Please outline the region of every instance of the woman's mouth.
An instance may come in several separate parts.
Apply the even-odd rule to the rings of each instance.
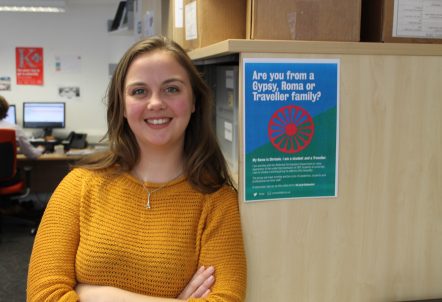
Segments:
[[[171,120],[171,118],[157,118],[153,119],[145,119],[146,123],[153,125],[163,125],[169,123]]]

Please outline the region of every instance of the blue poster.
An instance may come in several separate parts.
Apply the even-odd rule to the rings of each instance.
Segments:
[[[338,122],[339,96],[339,60],[331,59],[253,59],[243,59],[243,92],[244,108],[243,113],[244,179],[244,201],[251,201],[279,199],[329,197],[337,197]]]

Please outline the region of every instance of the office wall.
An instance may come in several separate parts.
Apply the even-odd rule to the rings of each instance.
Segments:
[[[118,2],[114,0],[95,0],[89,1],[77,0],[68,2],[67,12],[62,14],[12,13],[0,13],[0,77],[11,76],[11,91],[0,91],[11,103],[17,104],[17,111],[18,123],[22,123],[22,102],[27,101],[65,101],[67,105],[67,112],[66,128],[54,131],[56,135],[62,136],[73,130],[88,133],[89,141],[96,141],[104,135],[106,130],[104,99],[109,79],[108,70],[109,63],[116,63],[126,48],[133,42],[134,38],[127,36],[114,36],[107,33],[107,20],[113,18]],[[15,47],[42,47],[44,52],[44,86],[32,86],[16,85],[15,60]],[[71,70],[65,69],[61,73],[55,70],[56,55],[68,62],[72,57],[81,56],[80,64]],[[58,90],[59,86],[80,86],[80,97],[76,99],[64,99],[59,96]],[[38,134],[37,129],[25,129],[29,135]]]

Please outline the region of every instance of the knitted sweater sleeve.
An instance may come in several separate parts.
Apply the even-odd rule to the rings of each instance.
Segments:
[[[80,198],[83,185],[84,171],[77,169],[69,173],[59,185],[53,194],[48,204],[41,222],[35,239],[29,267],[27,290],[27,301],[78,301],[79,298],[74,289],[76,285],[75,268],[75,257],[77,250],[79,239],[79,220]]]
[[[209,196],[205,225],[201,240],[200,265],[209,266],[211,265],[215,267],[215,283],[209,296],[204,299],[190,299],[189,302],[200,302],[204,301],[211,302],[237,302],[244,301],[245,297],[246,283],[246,263],[237,195],[236,191],[229,187],[224,187],[215,193]]]

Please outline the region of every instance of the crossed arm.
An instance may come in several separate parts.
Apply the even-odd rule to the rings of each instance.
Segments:
[[[78,284],[75,289],[80,298],[80,302],[98,302],[102,301],[111,302],[125,301],[138,302],[149,302],[186,301],[190,298],[206,298],[210,293],[210,289],[214,283],[215,280],[214,275],[215,270],[213,266],[206,267],[200,267],[191,280],[176,299],[172,299],[146,296],[114,287],[106,286],[100,286],[84,284]]]

